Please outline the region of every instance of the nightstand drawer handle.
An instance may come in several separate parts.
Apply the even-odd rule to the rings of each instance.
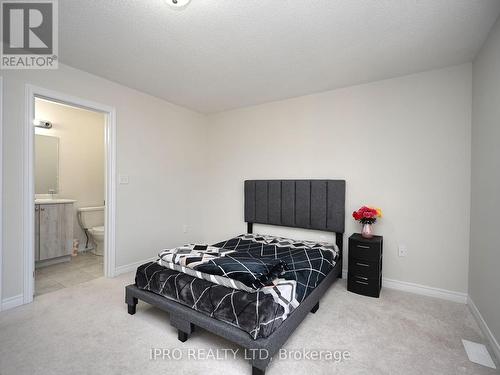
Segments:
[[[366,267],[370,267],[370,265],[369,264],[359,263],[357,261],[356,265]]]
[[[370,246],[362,245],[356,245],[356,247],[366,249],[370,249]]]
[[[365,285],[370,285],[366,282],[364,282],[356,280],[356,284],[357,283]]]
[[[355,276],[358,278],[363,280],[368,281],[368,278],[359,276]]]

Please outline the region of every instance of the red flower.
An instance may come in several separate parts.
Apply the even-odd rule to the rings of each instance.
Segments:
[[[359,221],[362,223],[367,223],[365,222],[373,223],[376,221],[379,216],[377,209],[368,207],[366,206],[362,206],[362,207],[352,213],[353,218],[357,221]]]
[[[363,217],[366,218],[372,218],[374,217],[374,213],[370,211],[364,211],[363,213]]]

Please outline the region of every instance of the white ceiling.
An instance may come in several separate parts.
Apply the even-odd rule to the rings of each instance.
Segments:
[[[214,0],[193,0],[187,8],[180,10],[171,9],[164,0],[59,0],[60,54],[62,62],[142,91],[201,112],[214,112],[297,96],[471,61],[486,38],[500,11],[500,0]]]

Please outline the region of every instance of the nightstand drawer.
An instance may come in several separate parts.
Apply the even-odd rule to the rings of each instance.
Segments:
[[[381,278],[373,279],[368,279],[357,276],[353,276],[349,275],[348,277],[348,281],[347,285],[348,291],[367,296],[374,297],[379,297],[380,293],[380,286]]]
[[[369,261],[378,262],[381,256],[381,249],[380,245],[376,243],[372,243],[355,241],[350,241],[349,246],[349,257],[360,259],[364,259]]]
[[[352,258],[350,258],[348,268],[349,274],[362,276],[369,278],[378,278],[380,275],[380,262],[369,262],[369,261]]]

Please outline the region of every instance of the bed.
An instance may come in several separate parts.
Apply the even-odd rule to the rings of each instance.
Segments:
[[[318,310],[320,299],[336,279],[342,277],[342,256],[345,210],[345,180],[249,180],[244,182],[244,215],[247,226],[247,233],[223,241],[211,246],[194,244],[161,252],[158,261],[146,263],[137,269],[135,284],[126,286],[125,297],[129,315],[135,314],[138,301],[146,302],[170,314],[170,322],[178,331],[178,339],[184,343],[197,326],[237,344],[247,350],[254,375],[264,374],[271,359],[306,316]],[[331,245],[320,242],[298,241],[278,237],[253,234],[253,223],[319,230],[335,234],[335,243]]]

